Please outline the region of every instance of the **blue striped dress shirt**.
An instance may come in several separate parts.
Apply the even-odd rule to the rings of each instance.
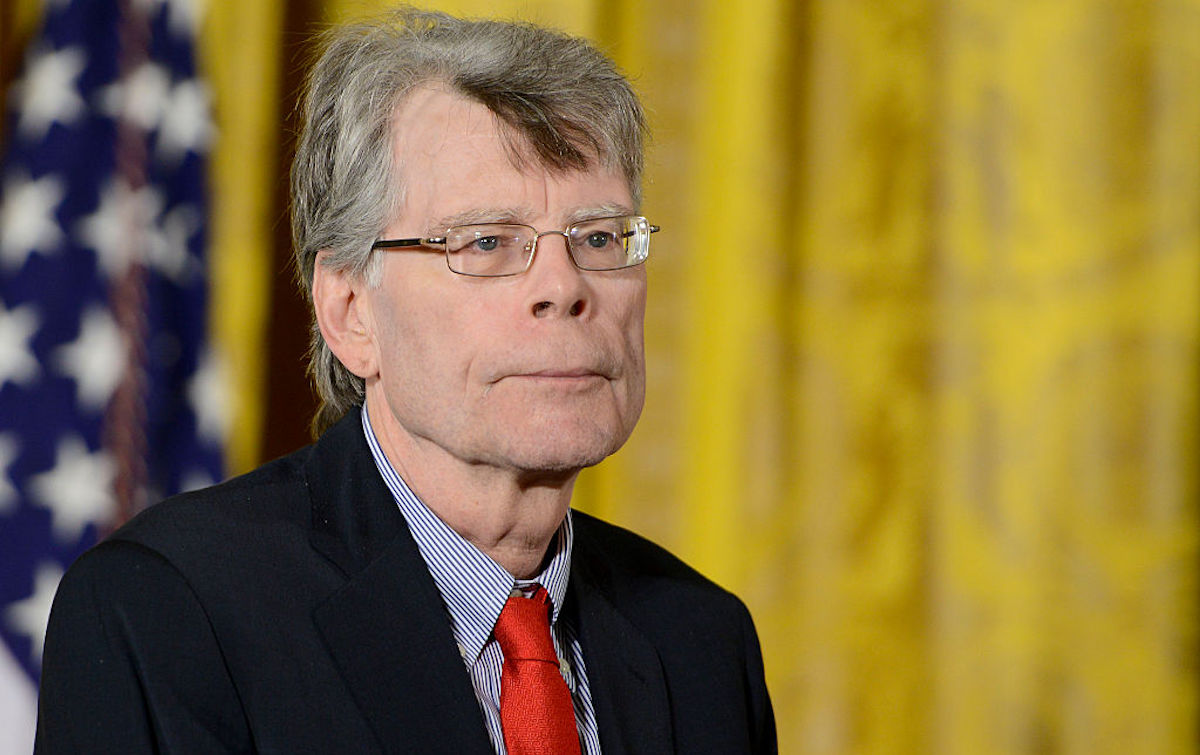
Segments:
[[[576,629],[559,614],[567,591],[573,543],[573,526],[569,510],[553,540],[554,555],[542,573],[532,580],[518,580],[443,522],[421,502],[394,469],[378,443],[365,406],[361,414],[364,433],[379,472],[394,497],[445,604],[455,638],[472,683],[493,746],[499,755],[506,755],[499,713],[501,674],[503,655],[492,631],[508,596],[531,591],[534,584],[541,584],[552,598],[552,635],[561,670],[571,692],[583,755],[600,754],[599,739],[583,656]]]

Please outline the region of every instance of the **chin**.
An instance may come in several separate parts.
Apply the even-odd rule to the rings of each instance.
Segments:
[[[500,453],[510,466],[532,472],[559,473],[571,473],[597,464],[619,449],[624,443],[632,429],[631,424],[628,431],[618,423],[608,424],[596,423],[593,417],[586,421],[546,425],[542,423],[530,423],[519,429],[510,427]]]
[[[519,460],[519,467],[531,471],[540,471],[554,473],[576,472],[584,468],[596,465],[616,451],[620,446],[600,451],[589,449],[571,453],[555,449],[551,453],[539,455],[530,454]]]

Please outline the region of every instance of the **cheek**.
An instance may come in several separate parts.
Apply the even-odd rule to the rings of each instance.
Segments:
[[[383,291],[381,298],[382,311],[377,323],[378,341],[384,381],[395,389],[407,393],[417,393],[425,402],[450,397],[461,391],[470,371],[473,359],[472,343],[479,341],[480,323],[488,323],[486,311],[476,311],[478,307],[432,285],[414,285]]]
[[[427,365],[433,354],[430,327],[436,325],[436,318],[420,301],[404,292],[383,285],[379,290],[374,307],[376,346],[380,356],[381,377],[386,384],[393,385],[399,384],[410,385],[422,372],[421,365]]]
[[[644,326],[646,299],[646,286],[644,279],[637,283],[633,295],[629,297],[628,309],[623,314],[623,327],[629,347],[639,364],[644,363]]]

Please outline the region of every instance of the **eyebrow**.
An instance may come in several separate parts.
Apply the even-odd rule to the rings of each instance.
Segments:
[[[569,224],[589,219],[602,217],[630,215],[634,214],[632,208],[622,204],[606,204],[588,208],[582,208],[575,211],[567,216],[567,223]]]
[[[486,223],[518,223],[522,213],[518,208],[474,208],[445,216],[435,221],[429,231],[435,235],[444,232],[447,228],[458,225]]]
[[[435,221],[426,234],[432,236],[439,235],[451,226],[487,223],[507,223],[529,225],[523,220],[534,213],[527,208],[509,207],[495,207],[491,208],[474,208],[445,216]],[[576,209],[566,216],[566,225],[593,218],[634,214],[632,209],[625,204],[609,203],[600,205]]]

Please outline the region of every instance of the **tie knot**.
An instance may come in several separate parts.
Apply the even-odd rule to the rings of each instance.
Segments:
[[[550,633],[550,599],[545,589],[538,585],[531,598],[509,597],[493,630],[504,655],[501,680],[500,715],[505,747],[510,755],[578,755],[581,751],[571,693],[560,672]]]
[[[545,589],[539,584],[531,597],[509,597],[497,621],[494,632],[506,660],[540,660],[559,665],[550,634],[550,599]]]

